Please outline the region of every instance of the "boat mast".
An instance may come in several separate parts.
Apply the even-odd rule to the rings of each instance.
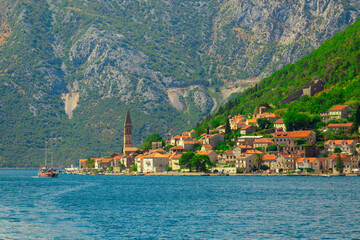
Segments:
[[[47,143],[45,138],[45,167],[47,167]]]
[[[53,134],[52,136],[51,149],[51,168],[53,168]]]

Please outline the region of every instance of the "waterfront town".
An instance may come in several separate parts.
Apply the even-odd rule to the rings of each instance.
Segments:
[[[114,153],[107,157],[80,159],[79,164],[80,173],[99,172],[110,174],[149,174],[176,173],[205,172],[209,174],[243,175],[250,174],[262,174],[271,175],[292,174],[321,175],[325,176],[338,175],[358,176],[359,170],[359,159],[358,155],[359,149],[358,137],[355,132],[353,122],[348,122],[350,115],[356,111],[347,105],[337,105],[325,112],[320,114],[323,126],[317,129],[307,129],[288,132],[284,119],[277,117],[275,113],[269,112],[266,106],[261,106],[251,118],[241,115],[229,116],[226,124],[215,127],[208,126],[206,133],[196,136],[194,130],[177,135],[168,140],[151,142],[149,149],[139,149],[132,145],[132,125],[129,111],[124,122],[124,146],[121,154]],[[316,131],[325,132],[327,137],[338,136],[331,139],[319,141]],[[191,159],[198,159],[207,168],[201,168],[195,163],[191,166]],[[230,132],[232,139],[226,139],[226,135]]]

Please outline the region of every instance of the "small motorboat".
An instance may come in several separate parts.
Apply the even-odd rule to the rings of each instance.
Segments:
[[[327,174],[322,174],[321,177],[331,177],[331,175]]]

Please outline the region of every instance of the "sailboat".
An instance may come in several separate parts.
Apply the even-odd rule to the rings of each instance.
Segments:
[[[51,147],[51,167],[50,169],[47,165],[47,143],[45,139],[45,166],[43,168],[39,169],[38,173],[38,177],[42,177],[51,178],[58,177],[59,172],[53,169],[53,157],[52,144]]]

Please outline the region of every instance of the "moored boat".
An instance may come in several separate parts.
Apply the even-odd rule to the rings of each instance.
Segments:
[[[57,177],[58,177],[59,173],[59,171],[54,170],[52,167],[50,169],[47,165],[47,145],[45,140],[45,167],[40,168],[38,171],[38,177],[52,178]],[[51,166],[53,165],[53,157],[52,144],[51,147]]]
[[[44,177],[51,178],[58,177],[59,172],[55,170],[51,169],[53,168],[42,167],[44,168],[39,169],[38,173],[38,177]]]

